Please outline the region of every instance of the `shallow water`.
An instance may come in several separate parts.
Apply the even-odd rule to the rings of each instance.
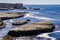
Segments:
[[[0,29],[0,38],[4,37],[9,31],[11,29],[16,27],[12,25],[12,21],[13,22],[16,20],[24,20],[28,19],[32,20],[28,23],[38,22],[45,21],[49,21],[53,22],[56,27],[54,31],[55,32],[50,33],[49,35],[44,33],[45,34],[43,34],[38,35],[38,40],[59,40],[60,38],[59,39],[60,35],[60,10],[59,12],[60,8],[60,5],[23,5],[26,7],[38,7],[42,9],[38,10],[17,10],[19,9],[13,10],[0,10],[0,12],[29,12],[31,13],[26,13],[26,15],[24,17],[20,18],[18,18],[10,20],[6,20],[5,22],[7,22],[8,26],[7,24],[6,28]],[[44,37],[43,35],[44,35],[46,36]],[[33,36],[32,38],[34,38]],[[31,40],[32,40],[32,39],[31,38]]]

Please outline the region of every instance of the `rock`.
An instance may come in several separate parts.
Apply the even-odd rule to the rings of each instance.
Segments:
[[[8,35],[15,37],[25,36],[29,36],[36,35],[44,33],[53,32],[54,28],[55,30],[55,25],[53,23],[49,22],[42,22],[44,23],[40,22],[40,24],[29,24],[23,25],[19,27],[13,29],[8,32]],[[43,25],[40,25],[41,24]]]
[[[36,10],[40,10],[40,8],[33,8],[29,7],[29,9]]]
[[[0,8],[0,10],[14,10],[14,8]]]
[[[5,36],[4,36],[2,40],[15,40],[17,39],[11,36],[7,35]]]
[[[40,8],[31,8],[34,10],[40,10]]]
[[[4,22],[0,22],[0,29],[5,28],[7,24]]]
[[[45,21],[47,22],[39,22],[33,23],[31,24],[42,25],[53,25],[53,23],[49,21]]]
[[[0,3],[0,10],[12,10],[10,9],[14,10],[12,9],[18,9],[24,6],[23,5],[22,3]]]
[[[28,9],[26,7],[22,7],[22,8],[19,9],[21,10]]]
[[[30,20],[21,21],[17,20],[16,22],[12,23],[12,25],[17,25],[15,26],[27,24]]]
[[[24,9],[28,9],[25,7],[21,8]]]
[[[15,3],[17,4],[13,4],[13,8],[15,9],[19,9],[23,7],[23,4],[21,3]]]
[[[24,15],[24,13],[22,12],[15,12],[11,13],[0,13],[0,19],[3,20],[11,19],[16,18],[23,17]]]

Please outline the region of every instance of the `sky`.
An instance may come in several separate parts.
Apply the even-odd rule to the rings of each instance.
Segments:
[[[60,0],[0,0],[0,3],[18,3],[29,4],[60,4]]]

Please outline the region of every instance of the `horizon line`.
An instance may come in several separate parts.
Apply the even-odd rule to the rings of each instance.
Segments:
[[[60,5],[60,3],[44,3],[46,4],[42,3],[36,4],[31,4],[21,3],[24,5]],[[3,2],[6,3],[10,3],[12,2]],[[14,3],[12,1],[13,5]],[[3,3],[2,1],[1,3]]]

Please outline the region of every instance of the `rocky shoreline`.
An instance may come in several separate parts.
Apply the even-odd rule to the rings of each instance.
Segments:
[[[42,22],[37,22],[29,24],[28,24],[30,20],[26,20],[26,21],[21,22],[23,21],[20,22],[20,21],[14,23],[14,25],[16,25],[19,27],[13,28],[10,30],[9,31],[7,34],[7,35],[4,36],[2,40],[17,40],[15,39],[22,40],[17,38],[21,37],[34,36],[44,33],[48,33],[53,32],[54,28],[55,30],[55,25],[51,22],[50,21]],[[3,22],[5,20],[17,18],[22,17],[24,17],[24,13],[25,15],[24,11],[23,13],[19,12],[14,12],[12,13],[0,13],[0,22]],[[25,39],[28,40],[30,38],[26,39],[28,38]],[[1,24],[0,27],[2,27]],[[4,25],[3,29],[5,27]],[[19,25],[20,26],[18,26],[18,25]],[[14,27],[14,26],[13,25],[13,27]],[[23,40],[24,40],[24,39],[23,38]]]
[[[14,40],[19,39],[17,40],[22,40],[21,38],[19,37],[23,37],[26,36],[24,37],[31,36],[35,36],[39,34],[46,33],[53,32],[54,28],[55,30],[55,25],[51,22],[39,22],[41,23],[38,22],[36,23],[28,24],[20,26],[21,27],[17,27],[15,28],[10,30],[7,35],[2,39],[5,40]],[[26,40],[30,39],[29,38],[25,38],[26,39],[23,39],[23,40],[27,39]]]

